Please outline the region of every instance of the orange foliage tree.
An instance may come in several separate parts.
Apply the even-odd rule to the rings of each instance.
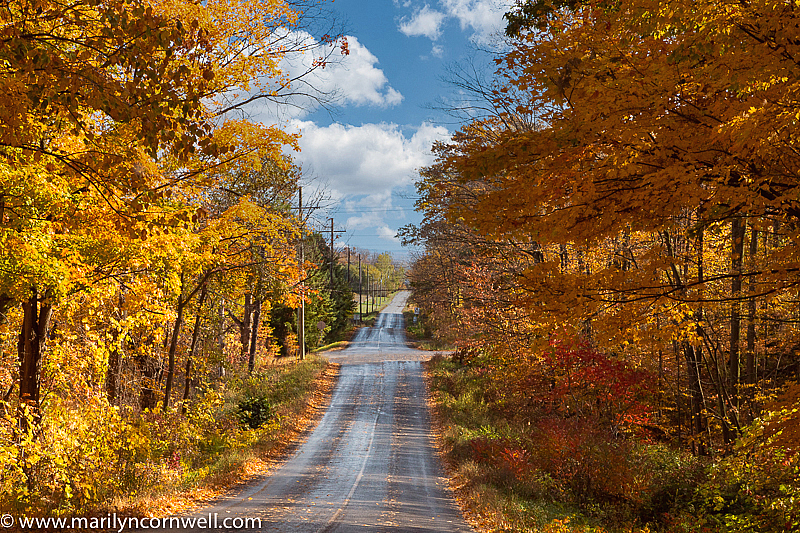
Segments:
[[[430,227],[445,227],[438,236],[457,231],[469,236],[459,253],[483,252],[494,266],[480,274],[490,295],[488,305],[473,297],[470,305],[481,309],[481,320],[472,321],[484,346],[503,346],[488,324],[529,331],[518,348],[500,350],[517,354],[541,350],[554,330],[564,328],[636,368],[645,368],[659,380],[665,424],[663,430],[689,440],[699,454],[732,439],[761,412],[764,396],[796,374],[798,335],[796,320],[798,237],[797,76],[796,5],[777,2],[740,3],[635,1],[613,3],[544,1],[526,2],[508,16],[513,49],[501,59],[493,93],[495,114],[468,124],[439,155],[437,164],[422,173],[420,206]],[[421,266],[441,252],[455,256],[437,244],[429,247]],[[452,273],[470,270],[463,261],[453,261]],[[475,312],[457,304],[459,321]],[[502,320],[484,320],[504,309]]]

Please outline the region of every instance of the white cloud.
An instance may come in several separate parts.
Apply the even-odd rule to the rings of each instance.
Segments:
[[[344,125],[336,123],[322,127],[312,122],[299,120],[292,123],[303,134],[300,140],[301,152],[296,157],[303,167],[309,170],[327,185],[326,195],[335,201],[337,212],[336,219],[347,217],[344,227],[349,231],[361,231],[369,229],[369,233],[396,244],[396,229],[391,229],[388,221],[404,219],[407,214],[393,205],[393,192],[412,185],[419,169],[432,163],[434,158],[430,151],[435,140],[447,140],[451,135],[446,128],[425,123],[406,133],[396,124],[364,124],[360,126]]]
[[[401,32],[408,36],[423,36],[435,41],[441,36],[442,28],[448,19],[455,20],[459,23],[462,31],[469,31],[473,39],[479,42],[486,43],[494,41],[498,35],[502,33],[505,26],[503,15],[511,9],[516,3],[512,0],[439,0],[439,10],[431,9],[427,4],[421,8],[417,7],[411,18],[405,17],[401,18],[399,28]],[[403,3],[403,7],[410,7],[407,3]]]
[[[407,36],[423,36],[435,41],[441,34],[441,28],[445,18],[445,14],[432,9],[427,4],[424,7],[416,11],[411,18],[404,17],[400,22],[400,31]]]
[[[300,142],[302,151],[297,157],[305,167],[310,167],[317,176],[328,181],[332,190],[344,196],[391,191],[394,187],[403,187],[413,183],[416,170],[431,163],[433,158],[429,150],[435,140],[449,138],[449,133],[446,128],[425,123],[418,127],[410,138],[405,135],[398,125],[385,123],[354,126],[335,123],[325,127],[318,126],[312,122],[295,121],[293,125],[303,133]]]
[[[397,231],[392,229],[385,225],[377,228],[378,232],[378,236],[382,239],[389,241],[393,243],[399,244],[400,240],[397,236]]]
[[[359,198],[353,197],[345,199],[339,206],[343,214],[348,215],[346,222],[346,227],[353,229],[359,229],[378,226],[384,224],[384,220],[392,207],[392,195],[390,190],[381,190],[381,191]]]
[[[505,26],[503,16],[513,4],[507,0],[440,0],[447,15],[458,20],[462,30],[471,29],[474,33],[476,40],[487,41],[495,34],[499,33]]]
[[[391,86],[383,70],[378,67],[378,58],[353,36],[347,36],[349,55],[341,55],[338,42],[333,49],[330,45],[317,42],[312,35],[305,32],[293,32],[286,38],[301,44],[307,51],[289,54],[280,64],[286,78],[293,79],[303,75],[291,88],[297,95],[289,99],[290,105],[280,105],[262,99],[247,107],[252,119],[268,122],[288,118],[303,118],[320,107],[313,95],[333,97],[333,103],[339,105],[373,106],[384,108],[397,105],[403,101],[403,95]],[[319,63],[319,59],[331,56],[323,68]]]
[[[381,107],[387,107],[399,104],[403,99],[402,95],[388,84],[388,80],[382,70],[376,67],[379,59],[373,54],[354,37],[348,36],[348,40],[350,53],[340,62],[317,71],[317,75],[321,82],[322,89],[340,90],[344,101],[358,105],[373,105]]]

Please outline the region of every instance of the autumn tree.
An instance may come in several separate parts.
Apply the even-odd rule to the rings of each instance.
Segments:
[[[145,235],[151,227],[190,220],[191,208],[168,199],[169,180],[158,170],[153,158],[158,154],[188,163],[196,142],[212,130],[202,116],[201,97],[208,92],[208,76],[191,76],[191,70],[210,73],[207,44],[197,21],[180,22],[140,2],[104,3],[84,2],[68,6],[55,3],[6,2],[3,6],[4,71],[2,92],[7,102],[2,119],[5,166],[2,198],[3,224],[7,236],[38,244],[34,255],[15,245],[4,247],[6,262],[16,267],[6,271],[2,300],[9,306],[22,300],[24,311],[20,348],[20,399],[38,413],[41,355],[54,303],[64,296],[113,275],[119,260],[135,249],[123,241]],[[211,157],[220,152],[215,145],[204,142],[204,152]]]
[[[796,73],[793,5],[770,3],[728,5],[715,2],[664,3],[637,0],[609,5],[575,2],[526,2],[508,16],[513,49],[499,61],[498,80],[492,87],[493,112],[467,125],[439,155],[437,165],[423,173],[421,208],[432,222],[452,228],[460,227],[499,248],[525,243],[531,254],[528,264],[507,263],[510,283],[489,285],[507,294],[537,333],[528,338],[539,348],[556,329],[565,328],[605,350],[656,371],[677,402],[672,421],[689,426],[696,451],[704,452],[717,435],[729,443],[759,408],[754,391],[776,386],[797,362],[791,353],[798,340],[793,311],[785,305],[797,297],[794,197],[798,164],[794,148]],[[783,376],[767,386],[765,376]],[[535,125],[524,117],[538,117]]]

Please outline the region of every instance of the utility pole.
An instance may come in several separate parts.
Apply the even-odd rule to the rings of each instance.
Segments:
[[[359,280],[359,320],[362,324],[363,322],[362,298],[362,279],[361,260],[361,256],[359,253],[358,258]]]
[[[330,286],[331,296],[333,295],[334,287],[334,233],[345,233],[345,230],[334,231],[334,220],[331,216],[330,221]]]
[[[351,279],[350,271],[351,265],[351,257],[350,248],[351,247],[347,246],[347,278],[348,288],[352,288],[350,287]]]
[[[302,185],[299,189],[299,217],[301,221],[300,257],[300,277],[299,284],[301,302],[299,326],[298,330],[298,339],[300,350],[300,360],[305,360],[305,308],[303,275],[304,255],[304,221],[302,209]]]

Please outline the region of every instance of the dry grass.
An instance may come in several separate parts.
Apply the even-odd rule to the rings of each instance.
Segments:
[[[312,380],[308,394],[280,407],[279,412],[281,423],[277,431],[267,433],[252,447],[234,451],[226,454],[214,466],[214,471],[197,485],[183,490],[174,490],[155,495],[145,495],[132,499],[115,501],[108,511],[128,516],[167,516],[181,514],[201,507],[211,500],[227,492],[244,486],[256,479],[270,474],[284,457],[296,448],[321,418],[328,404],[338,377],[339,365],[327,362]]]
[[[444,466],[449,482],[449,488],[458,503],[467,522],[478,531],[490,531],[483,527],[484,515],[477,504],[480,500],[470,489],[466,479],[458,473],[458,466],[450,458],[448,444],[444,437],[447,422],[434,398],[432,391],[430,369],[441,356],[436,354],[431,360],[423,362],[425,387],[426,391],[426,400],[431,416],[431,422],[435,444],[440,460]]]

